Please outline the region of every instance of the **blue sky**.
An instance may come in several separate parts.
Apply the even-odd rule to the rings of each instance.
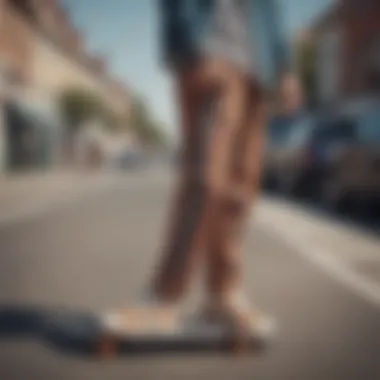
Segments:
[[[172,103],[171,84],[167,74],[160,65],[158,38],[158,21],[156,6],[158,0],[62,0],[69,10],[75,23],[84,34],[89,50],[104,55],[108,59],[111,72],[145,98],[157,118],[165,123],[170,131],[174,129],[175,119]],[[296,31],[309,23],[311,19],[328,6],[334,0],[278,0],[283,10],[284,19],[287,33],[289,37]]]

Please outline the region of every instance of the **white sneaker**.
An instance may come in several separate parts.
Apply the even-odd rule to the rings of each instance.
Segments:
[[[137,334],[143,333],[143,334],[155,332],[166,329],[170,329],[178,315],[178,305],[163,303],[151,292],[146,291],[142,293],[141,297],[129,308],[107,312],[100,316],[100,324],[105,330],[110,332],[130,334],[135,332]]]
[[[223,313],[229,310],[241,316],[247,315],[249,321],[249,328],[252,332],[252,334],[257,336],[261,339],[267,339],[274,335],[276,328],[276,324],[274,318],[265,314],[258,309],[252,306],[247,297],[240,291],[232,293],[223,300],[223,304],[219,304],[212,305],[212,300],[206,307],[206,312],[208,308],[211,312],[215,311],[216,317],[219,312],[223,320]]]

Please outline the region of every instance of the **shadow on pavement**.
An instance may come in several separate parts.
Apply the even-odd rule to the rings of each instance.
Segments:
[[[100,347],[105,338],[104,332],[94,313],[83,311],[73,311],[65,309],[47,309],[35,307],[28,307],[0,306],[0,341],[9,341],[31,339],[37,340],[58,352],[62,354],[98,358],[103,356]],[[115,352],[110,356],[128,355],[126,356],[147,355],[183,354],[192,355],[198,355],[206,352],[213,353],[231,352],[231,343],[226,340],[220,341],[193,340],[188,338],[183,340],[169,340],[161,341],[145,339],[144,341],[124,340],[115,346]],[[251,350],[257,354],[265,350],[265,342],[257,340],[251,342]]]
[[[32,339],[37,340],[63,353],[72,354],[92,355],[95,352],[93,348],[99,339],[101,331],[100,326],[97,322],[95,315],[87,312],[76,312],[63,309],[47,309],[36,307],[8,306],[0,306],[0,340],[17,340]]]

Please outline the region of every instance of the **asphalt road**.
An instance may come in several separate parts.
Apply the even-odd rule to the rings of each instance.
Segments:
[[[0,333],[0,379],[8,380],[125,379],[223,379],[335,380],[380,379],[380,308],[304,259],[285,241],[274,237],[270,225],[258,222],[251,227],[247,240],[246,267],[247,289],[252,300],[275,316],[279,324],[279,331],[270,349],[263,355],[251,354],[237,359],[217,353],[208,354],[124,356],[108,362],[63,354],[33,339],[8,337]],[[170,198],[169,183],[165,175],[151,175],[135,180],[120,179],[102,191],[82,198],[44,215],[0,228],[0,311],[15,305],[26,307],[67,307],[77,310],[100,310],[129,304],[144,285],[154,262],[165,223],[167,202]]]

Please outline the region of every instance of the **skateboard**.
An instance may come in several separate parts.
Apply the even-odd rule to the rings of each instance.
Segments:
[[[124,351],[143,352],[177,352],[222,351],[238,354],[255,350],[262,350],[267,346],[274,332],[274,321],[269,319],[259,329],[251,329],[248,334],[239,334],[230,328],[201,320],[192,314],[183,314],[167,320],[164,318],[160,320],[155,316],[152,326],[138,327],[139,317],[136,317],[136,321],[128,324],[124,322],[120,314],[106,314],[100,316],[100,323],[101,329],[100,338],[95,347],[96,354],[102,358],[111,358]]]
[[[221,352],[236,354],[255,351],[259,352],[268,347],[274,334],[274,326],[271,320],[260,330],[254,329],[248,334],[241,335],[225,326],[211,324],[196,317],[191,313],[183,313],[173,318],[161,318],[156,315],[152,318],[154,322],[149,328],[146,324],[139,327],[139,315],[134,316],[136,322],[127,324],[119,318],[121,313],[110,313],[66,311],[61,310],[47,315],[40,324],[39,335],[45,344],[65,354],[83,355],[103,359],[111,359],[120,355],[180,353]]]

